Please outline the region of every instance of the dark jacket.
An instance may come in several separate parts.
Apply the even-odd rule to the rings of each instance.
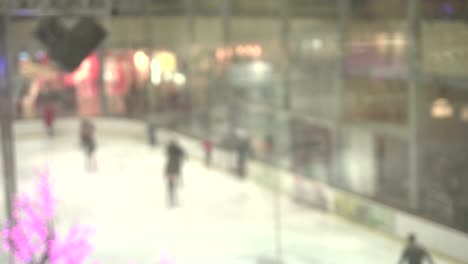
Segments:
[[[181,166],[185,157],[185,154],[183,149],[176,143],[170,143],[167,148],[167,155],[166,174],[169,175],[179,175],[180,173]]]
[[[433,263],[431,256],[428,254],[426,250],[417,245],[408,245],[404,251],[402,255],[399,263],[402,264],[423,264],[425,259],[426,260],[430,262],[427,263]]]

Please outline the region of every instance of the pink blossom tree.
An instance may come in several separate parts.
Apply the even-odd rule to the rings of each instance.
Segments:
[[[34,195],[22,194],[15,197],[12,223],[6,223],[5,227],[2,231],[2,240],[4,249],[13,254],[17,262],[21,264],[82,264],[87,260],[92,250],[92,246],[90,242],[90,237],[93,233],[91,228],[81,225],[76,225],[71,228],[67,234],[62,236],[55,231],[54,224],[54,217],[56,214],[56,202],[52,194],[49,169],[46,166],[43,170],[36,170],[39,178]]]
[[[89,257],[92,252],[93,248],[90,242],[90,238],[93,233],[93,229],[87,226],[81,225],[75,225],[64,235],[59,235],[54,226],[54,218],[56,214],[56,201],[53,197],[49,169],[46,165],[44,169],[35,171],[39,177],[34,194],[34,195],[23,194],[16,197],[14,201],[13,219],[12,223],[6,223],[4,228],[1,233],[1,240],[4,250],[13,254],[18,264],[83,264]],[[166,253],[162,253],[160,263],[163,264],[172,264],[176,262]],[[92,264],[99,264],[96,260]]]

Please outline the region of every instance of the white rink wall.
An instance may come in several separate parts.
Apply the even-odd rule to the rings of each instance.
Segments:
[[[281,190],[295,198],[307,202],[358,223],[381,231],[400,239],[405,239],[410,232],[415,232],[424,245],[433,251],[462,262],[468,263],[468,235],[444,226],[369,200],[362,197],[333,188],[324,184],[310,181],[299,177],[288,171],[272,167],[256,161],[249,161],[249,177],[259,183],[271,187],[275,179],[280,179]],[[109,136],[118,136],[127,137],[148,142],[147,125],[141,121],[115,118],[98,118],[94,120],[97,130],[97,139]],[[176,138],[184,147],[191,156],[197,159],[202,159],[204,155],[201,142],[192,138],[161,129],[157,129],[158,144],[162,144],[171,138]],[[40,134],[44,129],[41,120],[32,120],[28,121],[17,121],[14,126],[15,138],[40,137],[46,134]],[[219,148],[215,148],[213,154],[213,164],[224,169],[232,169],[234,162],[234,154]],[[60,119],[56,125],[56,134],[76,135],[78,139],[79,127],[79,119]]]

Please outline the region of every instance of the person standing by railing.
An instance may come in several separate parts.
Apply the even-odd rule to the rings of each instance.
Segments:
[[[55,114],[55,109],[53,103],[48,103],[44,106],[43,111],[43,119],[45,127],[46,127],[47,133],[49,137],[53,137],[54,136],[54,132]]]
[[[426,263],[425,260],[430,264],[434,264],[434,262],[430,254],[423,248],[419,245],[418,244],[416,240],[416,236],[414,234],[410,234],[408,238],[408,243],[406,247],[403,252],[399,262],[399,264],[421,264]]]
[[[205,155],[205,163],[206,167],[210,167],[211,166],[212,156],[213,146],[213,142],[209,139],[208,138],[203,141],[203,147]]]

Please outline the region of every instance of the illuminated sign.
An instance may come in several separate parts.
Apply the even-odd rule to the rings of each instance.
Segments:
[[[229,60],[234,56],[239,57],[243,57],[256,59],[261,57],[263,54],[263,49],[260,45],[256,44],[248,44],[244,45],[238,45],[234,47],[218,48],[216,51],[216,57],[218,61],[222,61]]]

